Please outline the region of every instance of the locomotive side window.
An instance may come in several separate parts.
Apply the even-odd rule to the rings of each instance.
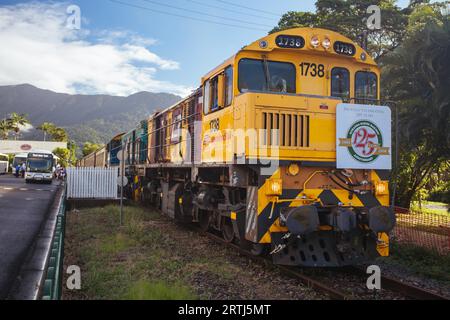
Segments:
[[[208,81],[206,81],[204,85],[204,101],[203,105],[204,113],[205,115],[209,113],[210,101],[210,82]]]
[[[204,113],[207,114],[211,112],[213,112],[219,109],[219,91],[218,93],[219,87],[219,77],[217,76],[205,82],[205,86],[204,93],[205,93],[204,100]]]
[[[358,99],[372,99],[376,100],[378,95],[377,80],[377,75],[372,72],[366,72],[360,71],[356,72],[355,79],[355,97]]]
[[[205,116],[207,114],[228,106],[231,104],[233,97],[233,71],[232,66],[228,66],[223,72],[209,80],[205,81],[204,88],[204,103],[203,107]]]
[[[239,91],[242,93],[250,91],[265,92],[294,93],[296,92],[296,70],[294,65],[290,63],[251,59],[241,59],[239,63],[238,80]]]
[[[233,70],[231,66],[225,69],[225,106],[230,106],[233,98]]]
[[[210,81],[210,112],[215,111],[219,108],[218,99],[218,77],[216,77],[211,80]]]
[[[331,96],[336,97],[345,98],[349,98],[350,96],[350,74],[348,70],[344,68],[338,67],[332,69],[331,76]]]

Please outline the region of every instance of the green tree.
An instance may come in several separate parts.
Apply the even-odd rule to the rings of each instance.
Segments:
[[[443,17],[435,7],[431,15],[429,10],[432,6],[424,4],[415,7],[411,15],[411,27],[403,44],[383,61],[383,81],[385,88],[384,93],[387,98],[397,101],[399,110],[401,142],[399,146],[400,154],[400,162],[397,171],[398,190],[397,195],[397,201],[401,206],[408,207],[415,195],[429,180],[432,175],[438,171],[444,161],[448,161],[450,157],[450,133],[448,129],[450,122],[450,25],[448,17]],[[416,17],[425,22],[418,28]]]
[[[77,149],[78,148],[76,143],[74,140],[70,140],[68,141],[69,159],[69,165],[74,165],[76,161],[76,157]]]
[[[15,133],[15,140],[19,136],[21,128],[22,127],[28,124],[30,124],[30,121],[28,120],[26,115],[13,112],[10,116],[8,120],[10,122],[12,129]]]
[[[46,138],[47,134],[51,136],[52,140],[53,141],[62,142],[66,142],[69,138],[67,133],[65,129],[56,126],[55,124],[47,122],[45,122],[36,128],[44,132],[44,141],[46,141]]]
[[[86,156],[99,149],[103,146],[102,145],[89,142],[85,142],[82,149],[83,156]]]
[[[53,141],[61,142],[65,142],[68,141],[68,135],[66,131],[62,128],[56,127],[50,132]]]
[[[8,139],[9,134],[13,129],[13,127],[11,123],[8,119],[4,119],[0,120],[0,135],[2,139]]]
[[[314,27],[327,29],[335,31],[344,35],[355,41],[367,34],[367,50],[376,60],[398,46],[401,42],[405,34],[408,14],[408,9],[403,10],[395,5],[396,1],[392,0],[318,0],[316,3],[316,13],[291,11],[283,15],[278,24],[270,33],[296,27]],[[381,29],[372,31],[368,29],[366,20],[371,15],[367,13],[367,8],[372,5],[377,5],[381,10]]]
[[[63,167],[67,167],[70,161],[70,153],[69,149],[65,148],[55,148],[57,149],[53,150],[53,154],[55,154],[58,158],[59,156],[59,164],[63,166]]]
[[[43,131],[44,137],[44,141],[46,141],[47,134],[51,134],[56,128],[56,127],[53,123],[45,122],[39,126],[35,129]]]

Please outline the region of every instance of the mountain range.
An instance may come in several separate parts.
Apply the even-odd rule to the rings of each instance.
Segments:
[[[118,133],[129,131],[153,112],[168,107],[182,98],[173,94],[163,93],[139,92],[127,97],[104,95],[87,95],[58,93],[48,90],[44,90],[27,84],[8,86],[0,86],[0,119],[5,117],[12,112],[16,112],[20,114],[26,114],[34,128],[45,122],[51,122],[67,131],[70,139],[74,140],[80,147],[87,141],[95,143],[104,143]],[[43,133],[33,128],[22,135],[21,139],[42,139]]]

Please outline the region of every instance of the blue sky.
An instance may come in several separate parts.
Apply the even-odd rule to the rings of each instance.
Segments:
[[[265,35],[275,25],[282,14],[288,11],[314,11],[314,0],[280,0],[183,0],[75,0],[68,2],[58,2],[59,6],[47,1],[2,1],[0,3],[0,17],[10,17],[13,23],[0,25],[0,39],[23,39],[0,57],[0,85],[28,82],[38,86],[53,90],[74,93],[104,93],[126,95],[139,90],[175,92],[183,95],[198,84],[201,76],[245,45]],[[64,10],[70,3],[80,6],[82,19],[81,30],[55,32],[57,21],[64,23]],[[24,48],[35,52],[36,63],[27,66],[28,60],[21,61],[13,48],[23,52]],[[240,26],[234,27],[202,22],[142,9],[148,9]],[[25,38],[34,34],[42,39],[33,46],[29,45],[30,39]],[[21,19],[28,22],[27,28],[18,24]],[[29,70],[46,66],[45,72]],[[399,6],[405,6],[409,0],[398,1]],[[121,78],[121,83],[112,83],[114,77]],[[92,78],[88,77],[89,72],[81,73],[84,68],[92,72]],[[128,6],[113,1],[131,4],[140,8]],[[223,17],[236,20],[219,19],[210,15]],[[69,52],[66,60],[58,58]],[[104,77],[94,73],[98,65],[98,70]],[[112,61],[108,68],[107,58]],[[249,10],[238,5],[255,9]],[[174,7],[185,8],[180,11]],[[51,10],[59,11],[53,15]],[[50,23],[51,19],[55,20],[55,24]],[[198,14],[191,11],[197,11],[204,14]],[[58,57],[51,56],[58,53]]]

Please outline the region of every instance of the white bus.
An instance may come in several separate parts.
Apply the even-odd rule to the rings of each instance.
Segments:
[[[25,180],[27,184],[32,181],[39,182],[48,183],[52,183],[53,177],[55,159],[53,153],[46,151],[37,151],[28,153],[26,164]]]
[[[12,169],[12,173],[15,174],[16,172],[16,168],[18,165],[22,165],[24,162],[25,164],[28,156],[28,153],[19,153],[21,154],[16,154],[14,158],[13,162],[11,165]]]
[[[9,164],[9,159],[8,155],[0,153],[0,175],[6,174],[8,172]]]

